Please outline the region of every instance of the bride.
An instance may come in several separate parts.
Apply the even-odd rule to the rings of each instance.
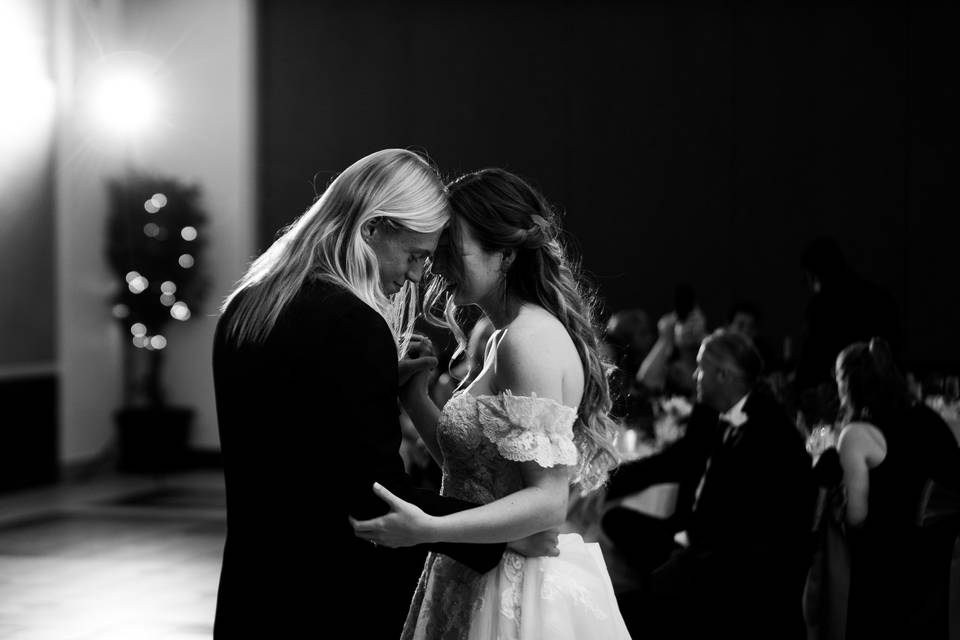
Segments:
[[[399,547],[431,542],[484,543],[515,540],[563,525],[570,489],[585,493],[600,487],[617,460],[613,442],[616,426],[608,416],[610,395],[589,308],[559,241],[554,214],[542,196],[519,177],[500,169],[487,169],[461,177],[448,188],[454,222],[438,248],[432,268],[437,277],[426,299],[427,310],[446,295],[445,318],[463,348],[463,332],[454,320],[457,306],[478,305],[496,328],[487,345],[482,369],[472,372],[440,412],[427,395],[428,371],[416,376],[401,391],[401,401],[431,453],[443,469],[443,494],[484,505],[444,517],[432,517],[376,484],[373,490],[392,507],[387,515],[364,522],[350,521],[357,535],[376,544]],[[443,554],[429,554],[403,630],[403,639],[584,638],[629,638],[598,545],[585,543],[577,534],[559,535],[559,556],[528,559],[507,551],[496,569],[482,575]]]

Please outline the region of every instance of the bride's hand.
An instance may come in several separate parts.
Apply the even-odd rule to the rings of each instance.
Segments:
[[[375,544],[393,548],[411,546],[428,542],[436,542],[433,538],[436,527],[434,526],[435,518],[423,512],[420,508],[397,497],[377,482],[373,486],[374,493],[388,504],[390,512],[381,517],[364,521],[358,521],[350,517],[349,521],[356,535]]]

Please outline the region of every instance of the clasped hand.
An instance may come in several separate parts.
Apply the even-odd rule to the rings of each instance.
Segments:
[[[429,377],[429,373],[437,366],[438,360],[432,342],[425,336],[418,334],[413,334],[405,357],[398,362],[398,385],[403,387],[420,373],[425,380]]]

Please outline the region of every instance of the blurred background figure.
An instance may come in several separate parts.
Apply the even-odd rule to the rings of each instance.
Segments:
[[[656,336],[647,313],[641,309],[626,309],[615,312],[611,315],[606,325],[604,333],[604,344],[611,361],[627,376],[634,377],[642,362],[654,344]]]
[[[960,450],[948,426],[934,411],[913,398],[882,337],[849,345],[836,360],[836,382],[843,416],[838,448],[846,499],[845,516],[850,554],[849,598],[846,619],[846,639],[855,640],[883,637],[947,638],[949,622],[948,607],[951,559],[960,524],[958,520],[922,526],[924,497],[932,482],[960,496]]]
[[[770,344],[763,332],[761,311],[759,307],[750,301],[740,300],[733,304],[728,314],[728,321],[726,327],[728,331],[739,333],[749,339],[754,345],[765,362],[765,373],[769,374],[780,370],[782,366],[782,361]]]
[[[657,320],[658,339],[640,366],[636,376],[637,382],[653,395],[678,395],[692,398],[696,390],[693,375],[696,368],[696,358],[700,343],[706,335],[706,318],[698,305],[693,287],[688,284],[680,284],[674,290],[674,309]]]
[[[601,349],[607,359],[616,368],[611,376],[612,415],[636,427],[638,422],[649,419],[651,412],[647,395],[637,382],[636,375],[643,360],[650,351],[656,338],[647,313],[640,309],[626,309],[612,313],[602,335]],[[649,423],[645,428],[649,430]]]
[[[639,580],[637,590],[621,594],[621,608],[633,635],[638,638],[701,637],[715,634],[721,637],[802,638],[801,593],[808,560],[808,537],[814,497],[809,458],[801,439],[780,403],[769,393],[762,380],[763,362],[752,343],[741,334],[720,329],[704,340],[697,357],[695,404],[686,435],[660,453],[623,465],[611,479],[607,497],[613,502],[652,483],[675,482],[681,484],[676,515],[660,520],[623,509],[611,509],[603,521],[604,529],[632,565],[647,578]],[[674,535],[682,527],[687,534],[675,542]]]

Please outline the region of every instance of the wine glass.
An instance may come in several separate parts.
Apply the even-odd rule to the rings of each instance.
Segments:
[[[832,424],[824,422],[819,422],[814,427],[806,440],[806,449],[815,463],[819,458],[822,453],[828,449],[836,446],[836,432]]]

